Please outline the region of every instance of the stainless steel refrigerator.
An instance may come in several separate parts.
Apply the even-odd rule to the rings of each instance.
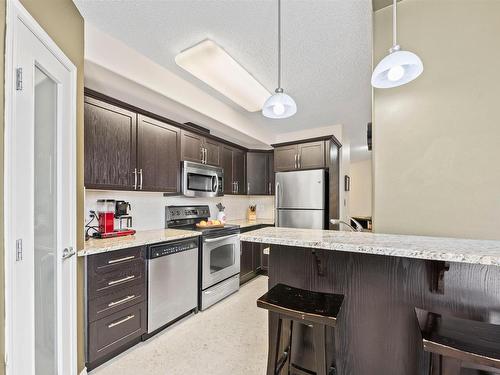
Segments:
[[[276,218],[276,227],[282,227],[302,228],[317,229],[326,229],[328,220],[328,181],[325,169],[303,171],[281,172],[276,173],[276,188],[275,192]]]

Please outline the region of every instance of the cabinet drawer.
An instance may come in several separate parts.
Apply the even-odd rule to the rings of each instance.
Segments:
[[[126,285],[122,287],[113,289],[109,292],[101,295],[88,302],[88,320],[91,322],[105,317],[123,309],[134,305],[145,300],[145,295],[146,291],[145,282],[137,285],[131,286]]]
[[[139,260],[125,265],[118,265],[108,266],[100,269],[96,272],[89,275],[88,296],[89,299],[94,299],[114,290],[139,284],[145,284],[145,263]]]
[[[89,256],[88,261],[88,268],[92,273],[107,272],[106,269],[108,267],[112,267],[120,265],[126,265],[138,260],[145,261],[145,251],[143,247],[133,247],[130,248]]]
[[[101,357],[114,351],[125,345],[132,340],[141,336],[146,330],[146,303],[143,302],[122,310],[109,316],[94,322],[89,325],[89,361],[93,362]]]

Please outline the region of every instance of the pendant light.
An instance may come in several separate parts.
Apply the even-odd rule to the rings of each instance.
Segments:
[[[390,54],[380,61],[374,70],[372,75],[371,82],[372,86],[376,88],[391,88],[403,85],[417,78],[423,71],[423,64],[420,58],[412,52],[400,50],[400,47],[397,43],[397,0],[393,0],[393,47],[389,50]]]
[[[281,119],[293,116],[297,111],[297,106],[294,100],[288,95],[284,93],[281,87],[281,0],[278,0],[278,87],[275,91],[275,93],[266,100],[263,106],[262,112],[265,117],[276,119]]]

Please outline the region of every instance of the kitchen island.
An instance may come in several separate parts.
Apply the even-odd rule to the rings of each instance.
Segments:
[[[240,241],[271,244],[269,264],[269,287],[282,283],[309,290],[345,294],[344,303],[338,319],[336,332],[329,331],[327,342],[329,361],[333,360],[333,342],[336,342],[337,367],[339,374],[366,375],[380,374],[387,375],[426,375],[427,358],[422,349],[421,338],[415,313],[415,308],[477,320],[500,324],[500,241],[489,241],[347,232],[268,227],[242,234]],[[300,325],[300,329],[294,328],[294,348],[292,352],[292,361],[304,368],[314,370],[311,333],[308,327]]]

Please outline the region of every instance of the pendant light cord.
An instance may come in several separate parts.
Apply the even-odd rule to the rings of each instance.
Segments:
[[[397,44],[397,0],[393,0],[393,46],[394,48]]]
[[[281,89],[281,0],[278,0],[278,89]]]

